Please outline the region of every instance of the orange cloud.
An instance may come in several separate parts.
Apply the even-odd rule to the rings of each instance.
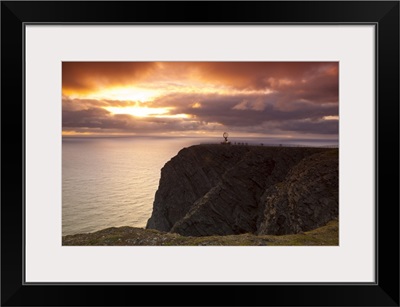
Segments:
[[[82,93],[86,93],[107,87],[126,85],[129,85],[146,77],[148,73],[157,66],[155,62],[62,62],[62,83],[63,93],[67,95],[78,92]]]

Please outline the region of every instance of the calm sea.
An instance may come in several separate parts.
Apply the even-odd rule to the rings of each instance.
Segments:
[[[165,138],[149,137],[115,138],[69,138],[63,138],[62,145],[62,234],[66,235],[96,231],[109,227],[127,226],[144,227],[151,214],[154,197],[159,181],[161,168],[184,147],[204,143],[219,143],[221,139],[191,138]],[[295,144],[309,146],[336,145],[337,141],[328,142],[320,141],[301,141],[297,140]],[[268,144],[272,141],[257,139],[248,139],[248,144]],[[286,141],[281,141],[282,144],[291,144]],[[245,142],[238,139],[237,142]]]

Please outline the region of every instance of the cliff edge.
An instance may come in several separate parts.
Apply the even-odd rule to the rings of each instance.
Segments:
[[[278,235],[299,233],[317,228],[338,217],[338,149],[286,147],[246,146],[216,145],[196,145],[183,149],[162,168],[159,186],[155,196],[152,215],[148,221],[146,228],[188,236],[233,235],[247,233],[262,235]]]

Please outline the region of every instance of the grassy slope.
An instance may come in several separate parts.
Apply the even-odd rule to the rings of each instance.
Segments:
[[[327,225],[314,230],[299,234],[277,236],[269,235],[258,235],[249,234],[222,236],[192,237],[181,236],[177,234],[160,232],[156,230],[127,227],[110,228],[99,231],[93,233],[64,236],[62,239],[62,245],[85,246],[212,246],[291,246],[308,246],[315,245],[336,246],[339,244],[338,225],[338,221],[335,220],[328,223]]]

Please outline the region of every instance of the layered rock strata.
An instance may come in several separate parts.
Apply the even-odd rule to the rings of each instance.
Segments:
[[[147,224],[147,228],[189,236],[228,235],[245,233],[264,234],[284,234],[297,233],[317,228],[338,217],[338,149],[286,147],[207,145],[196,145],[182,150],[162,168],[159,186],[155,196],[152,215]]]

